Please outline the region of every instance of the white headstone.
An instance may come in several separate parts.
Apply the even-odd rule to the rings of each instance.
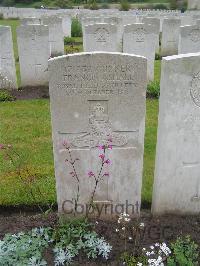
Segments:
[[[118,50],[118,46],[116,41],[117,37],[117,26],[112,24],[100,23],[98,24],[89,25],[85,26],[83,38],[83,44],[84,52],[101,51],[113,52],[117,52]]]
[[[193,53],[200,52],[200,24],[199,26],[195,25],[196,26],[188,26],[180,27],[179,46],[179,48],[178,53],[180,54]]]
[[[145,103],[147,67],[146,59],[142,57],[118,53],[83,53],[60,57],[49,60],[50,82],[50,94],[53,136],[55,169],[57,188],[57,196],[59,212],[69,212],[73,206],[68,202],[76,197],[77,187],[77,183],[70,174],[71,171],[70,166],[65,163],[65,160],[68,155],[64,148],[60,148],[60,144],[65,140],[70,144],[72,155],[79,159],[77,169],[80,180],[80,193],[79,203],[85,206],[90,201],[92,192],[95,185],[94,179],[86,177],[88,170],[92,170],[97,173],[99,165],[98,150],[98,145],[107,143],[108,138],[112,139],[113,149],[109,151],[109,157],[111,161],[109,168],[109,176],[102,179],[96,192],[94,200],[95,204],[104,203],[112,205],[114,214],[116,214],[115,208],[117,204],[125,204],[140,205],[141,199],[142,170],[143,166],[144,129],[145,121]],[[132,208],[126,210],[130,213]]]
[[[49,49],[49,33],[48,26],[42,25],[28,25],[24,26],[17,27],[17,36],[18,48],[20,68],[21,80],[21,87],[30,86],[39,86],[48,85],[48,60],[50,56]]]
[[[144,56],[147,58],[148,62],[147,61],[148,71],[147,69],[148,76],[148,80],[153,80],[154,78],[154,64],[155,56],[156,44],[157,40],[154,27],[151,25],[149,25],[141,23],[135,23],[137,24],[127,25],[124,27],[123,44],[123,52],[126,53]]]
[[[159,53],[159,43],[160,27],[160,19],[155,17],[144,17],[143,19],[143,23],[148,24],[153,26],[155,31],[156,37],[156,52]]]
[[[72,37],[71,36],[71,23],[72,25],[71,17],[69,16],[63,15],[62,20],[62,27],[64,36]]]
[[[153,195],[152,210],[154,214],[170,213],[183,214],[192,213],[197,215],[200,211],[200,133],[200,53],[168,57],[164,58],[162,62],[161,87],[159,110],[159,116],[155,171]]]
[[[21,19],[21,25],[30,25],[37,24],[41,24],[41,19],[34,17],[28,17],[30,18],[25,18]]]
[[[16,71],[15,66],[15,62],[13,48],[13,43],[12,38],[11,27],[7,26],[0,26],[0,89],[4,89],[8,88],[13,89],[17,88]]]
[[[49,29],[49,37],[50,49],[50,53],[52,56],[63,55],[64,53],[64,46],[63,29],[62,18],[55,16],[51,16],[47,17],[43,17],[42,20],[44,25],[48,25]]]
[[[162,56],[173,55],[179,54],[178,53],[178,49],[179,35],[181,23],[181,20],[177,18],[168,18],[163,20],[162,31],[161,51]]]

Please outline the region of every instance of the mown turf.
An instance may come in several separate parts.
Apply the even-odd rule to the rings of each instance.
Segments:
[[[49,101],[47,100],[28,100],[26,101],[21,101],[1,103],[0,108],[1,125],[0,130],[0,138],[2,143],[12,144],[16,149],[18,153],[22,155],[23,160],[29,167],[30,172],[33,174],[37,174],[39,180],[35,183],[40,185],[43,196],[41,199],[38,195],[38,201],[56,201],[55,190],[55,186],[52,149],[50,120]],[[145,139],[144,173],[144,182],[142,196],[143,201],[151,201],[152,186],[156,137],[158,100],[147,100],[146,136]],[[33,204],[33,202],[24,189],[23,183],[20,181],[15,168],[11,167],[9,161],[4,160],[1,155],[0,160],[0,205],[29,204]]]
[[[53,161],[49,104],[49,100],[29,100],[22,101],[0,103],[0,143],[12,144],[23,158],[23,165],[27,164],[30,173],[37,176],[34,188],[40,187],[42,192],[42,196],[38,193],[37,201],[48,202],[56,202],[55,183]],[[143,180],[142,198],[143,202],[151,202],[155,152],[158,108],[158,100],[147,100],[146,132],[145,137],[144,169]],[[29,196],[28,190],[28,186],[24,186],[20,180],[15,167],[11,167],[9,161],[5,161],[0,154],[0,205],[33,204],[36,202]],[[5,25],[10,25],[12,29],[14,44],[14,48],[16,61],[18,57],[16,37],[16,28],[19,24],[19,20],[0,20],[0,24]],[[160,80],[160,60],[155,61],[155,80]],[[16,62],[18,77],[20,81],[19,70],[19,64]],[[70,50],[70,46],[64,47]],[[81,50],[81,46],[77,47]],[[80,41],[80,38],[75,41]]]

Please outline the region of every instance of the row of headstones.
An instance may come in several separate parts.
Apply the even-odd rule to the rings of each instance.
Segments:
[[[70,36],[71,30],[71,19],[68,15],[62,18],[52,16],[50,17],[22,19],[22,25],[17,30],[19,57],[21,77],[21,87],[32,86],[39,86],[48,85],[48,68],[47,63],[50,56],[60,55],[64,54],[64,49],[63,36]],[[122,52],[145,56],[148,60],[148,80],[153,80],[154,76],[154,64],[155,52],[159,50],[159,39],[160,21],[158,18],[146,17],[142,19],[145,24],[134,24],[123,26],[120,19],[115,17],[102,18],[104,22],[113,23],[111,24],[106,24],[84,25],[95,20],[93,16],[90,21],[88,17],[83,23],[83,37],[84,51],[99,51]],[[178,53],[178,41],[179,43],[179,53],[198,52],[200,41],[200,30],[198,25],[194,26],[185,26],[180,28],[180,19],[176,18],[163,19],[162,34],[161,54],[165,56],[168,55],[173,55]],[[10,81],[9,86],[16,89],[16,77],[14,60],[12,48],[12,39],[9,27],[0,26],[0,43],[1,47],[0,54],[1,59],[0,64],[1,78],[0,88],[5,88],[7,79]],[[179,42],[179,30],[181,38]]]
[[[136,23],[123,26],[117,18],[109,18],[103,20],[106,22],[110,22],[113,24],[103,23],[99,23],[87,25],[83,25],[83,46],[85,52],[99,51],[116,52],[121,52],[143,56],[148,59],[148,80],[154,80],[154,65],[155,53],[159,51],[159,44],[160,22],[159,18],[146,17],[142,19],[144,23]],[[181,20],[177,18],[168,18],[163,20],[161,44],[161,55],[164,56],[174,55],[182,53],[196,52],[200,52],[200,20],[196,20],[197,25],[187,26],[181,26]],[[94,22],[94,18],[91,18],[91,23]],[[86,23],[90,23],[89,18]]]
[[[3,16],[5,19],[10,18],[21,18],[19,19],[26,17],[40,17],[44,15],[58,15],[61,13],[69,14],[73,16],[85,16],[96,15],[98,16],[102,14],[105,15],[119,15],[119,16],[124,14],[129,15],[151,14],[155,14],[160,15],[158,14],[167,15],[173,15],[180,14],[181,12],[177,10],[163,10],[141,9],[136,9],[124,12],[117,9],[94,10],[80,9],[58,9],[54,10],[46,9],[22,8],[8,7],[0,7],[0,13],[4,15]]]
[[[63,40],[64,36],[71,36],[71,19],[68,15],[62,18],[53,16],[49,17],[44,17],[40,19],[34,18],[22,19],[21,24],[17,29],[17,41],[19,58],[21,79],[21,87],[32,86],[42,86],[48,85],[48,59],[52,56],[64,54],[64,42]],[[11,28],[8,26],[0,26],[0,71],[1,79],[0,88],[17,88],[16,75],[15,62],[14,58],[12,37]]]
[[[79,54],[50,59],[49,63],[50,79],[50,92],[53,138],[56,182],[57,186],[57,195],[59,211],[70,214],[73,207],[73,201],[77,196],[77,187],[79,183],[79,206],[82,211],[86,211],[86,205],[90,200],[95,184],[95,179],[87,176],[88,170],[98,170],[98,145],[106,144],[112,140],[113,149],[108,151],[105,159],[110,158],[111,164],[104,170],[110,174],[103,177],[96,190],[93,205],[100,205],[99,210],[108,205],[107,215],[110,215],[110,207],[115,214],[116,208],[132,214],[141,203],[145,120],[146,90],[147,80],[147,60],[143,57],[133,55],[110,53],[95,52],[87,54]],[[199,213],[200,209],[200,87],[200,53],[180,55],[163,58],[162,64],[160,101],[155,173],[153,192],[152,210],[154,214],[172,213],[191,214]],[[79,182],[75,180],[71,172],[70,166],[65,164],[68,157],[66,143],[70,146],[71,152],[75,158],[79,159],[76,163]],[[65,147],[60,145],[65,141]]]

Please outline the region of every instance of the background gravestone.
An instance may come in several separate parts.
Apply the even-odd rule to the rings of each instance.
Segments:
[[[55,16],[50,16],[48,17],[43,17],[42,20],[43,24],[48,26],[49,28],[49,39],[50,49],[50,53],[52,56],[63,55],[64,53],[64,39],[63,34],[64,36],[63,29],[63,22],[62,18]]]
[[[102,180],[95,196],[95,203],[99,203],[105,202],[114,206],[128,202],[133,205],[140,204],[141,200],[142,171],[143,167],[144,132],[145,118],[145,101],[147,78],[147,64],[145,58],[138,56],[126,55],[118,53],[84,53],[56,58],[49,60],[50,82],[50,94],[54,151],[55,171],[56,177],[58,206],[59,212],[63,212],[63,204],[66,200],[70,200],[76,196],[76,188],[77,184],[70,174],[71,170],[69,166],[64,163],[67,156],[64,148],[60,148],[60,143],[66,140],[70,143],[72,151],[75,157],[80,159],[78,162],[78,171],[80,175],[80,198],[79,202],[82,204],[88,203],[94,186],[94,180],[87,177],[88,170],[92,170],[96,171],[99,166],[99,162],[97,145],[107,142],[108,134],[112,139],[113,150],[109,150],[109,157],[112,163],[109,167],[110,176]],[[72,206],[65,206],[64,210],[70,210]],[[132,208],[126,211],[131,212]]]
[[[103,23],[98,23],[100,24],[87,25],[84,30],[83,41],[84,52],[98,51],[117,52],[118,47],[116,42],[117,36],[117,26],[115,25]]]
[[[155,34],[156,30],[153,25],[149,25],[142,23],[135,23],[137,24],[127,25],[124,27],[123,44],[123,52],[126,53],[139,55],[144,56],[147,58],[147,66],[148,80],[153,80],[154,78],[154,65],[155,55],[156,45],[157,39]]]
[[[177,18],[167,18],[163,20],[162,31],[161,51],[161,55],[164,56],[174,55],[178,54],[178,47],[180,28],[181,24],[181,20]]]
[[[196,25],[192,26],[188,26],[180,27],[179,45],[179,49],[178,53],[181,54],[191,53],[200,52],[200,25]]]
[[[13,46],[11,28],[8,26],[0,26],[0,89],[4,89],[8,88],[9,89],[13,89],[17,88],[16,72],[15,65],[15,61],[14,57]]]
[[[200,211],[200,133],[200,53],[168,57],[164,58],[162,64],[161,85],[161,89],[159,109],[159,118],[156,157],[152,210],[154,214],[162,214],[167,212],[179,214],[198,214]]]
[[[21,80],[21,87],[30,86],[43,86],[48,85],[48,60],[50,56],[49,51],[49,33],[48,26],[40,25],[28,25],[24,26],[17,27],[17,37],[19,57],[20,68]]]

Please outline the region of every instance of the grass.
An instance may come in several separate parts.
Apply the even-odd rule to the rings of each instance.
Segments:
[[[29,166],[30,171],[37,174],[40,177],[37,182],[40,186],[45,197],[41,200],[56,202],[55,186],[51,132],[50,119],[49,100],[31,100],[0,103],[0,117],[2,117],[1,125],[0,138],[2,143],[9,143],[13,145],[19,153],[23,155],[24,160]],[[158,100],[147,100],[147,108],[146,129],[145,144],[144,167],[144,175],[142,196],[142,200],[146,202],[151,202],[152,184],[153,180],[154,162],[156,139],[157,122],[158,104]],[[8,162],[4,160],[1,155],[0,160],[0,205],[34,204],[32,201],[24,191],[24,187],[19,180],[16,169],[12,168]],[[38,197],[38,202],[42,199]]]
[[[50,115],[49,106],[49,100],[33,100],[10,102],[5,102],[0,104],[0,115],[1,119],[0,132],[0,137],[1,143],[11,143],[23,157],[24,163],[26,163],[32,173],[38,176],[35,187],[39,185],[43,194],[42,198],[38,196],[37,200],[44,202],[56,202],[55,180],[54,175],[53,157],[51,135]],[[143,202],[151,203],[154,167],[158,109],[158,100],[152,100],[148,99],[147,102],[146,129],[145,140],[144,163],[142,198]],[[0,156],[0,205],[14,205],[25,204],[30,205],[34,203],[24,189],[24,186],[19,179],[16,169],[11,167],[11,165]],[[0,25],[10,25],[12,29],[17,72],[18,76],[18,81],[20,80],[17,48],[16,35],[16,27],[20,24],[19,20],[0,20]],[[160,61],[155,60],[155,80],[160,80]],[[79,44],[74,46],[81,51],[83,47]],[[80,42],[82,38],[74,38],[76,42]],[[69,45],[64,47],[69,50]]]

